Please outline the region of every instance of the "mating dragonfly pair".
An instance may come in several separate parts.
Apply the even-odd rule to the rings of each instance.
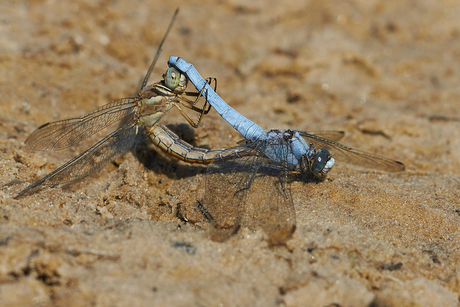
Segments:
[[[178,11],[177,9],[143,81],[140,91],[136,96],[114,101],[83,116],[45,124],[32,133],[26,140],[27,147],[34,150],[60,150],[73,145],[119,121],[123,123],[118,128],[78,156],[70,160],[54,171],[21,191],[15,198],[21,197],[39,186],[65,184],[89,175],[132,148],[143,128],[153,144],[173,157],[191,163],[209,164],[206,177],[206,191],[204,199],[198,202],[198,207],[210,223],[211,237],[218,241],[224,240],[237,231],[241,225],[250,220],[249,224],[263,227],[273,245],[285,242],[295,231],[295,213],[290,186],[291,182],[306,174],[310,174],[318,180],[323,180],[334,164],[335,160],[390,172],[404,171],[404,165],[400,162],[348,147],[336,142],[343,136],[343,132],[333,131],[310,133],[287,129],[273,129],[266,131],[231,108],[211,87],[212,79],[203,79],[193,66],[180,58],[171,56],[168,63],[170,67],[165,74],[162,81],[149,85],[147,83]],[[182,140],[159,121],[174,106],[195,129],[199,126],[204,115],[208,113],[211,106],[246,139],[245,143],[225,149],[209,149],[196,148]],[[198,120],[194,121],[183,110],[189,109],[199,114]],[[263,190],[265,195],[262,199],[253,199],[253,190]],[[189,80],[198,92],[185,92]],[[203,107],[197,107],[197,102],[202,96],[205,100]]]

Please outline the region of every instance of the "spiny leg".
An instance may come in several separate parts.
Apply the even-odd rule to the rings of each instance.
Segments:
[[[183,97],[179,98],[182,105],[192,110],[193,111],[201,113],[196,123],[182,110],[180,106],[176,104],[176,106],[179,110],[182,115],[189,123],[193,128],[198,128],[201,123],[203,116],[209,112],[211,108],[211,105],[205,96],[205,102],[202,108],[197,107],[195,106],[198,101],[201,97],[204,97],[203,93],[206,87],[205,85],[200,92],[185,92],[185,95],[192,96],[197,96],[197,98],[193,101]],[[207,84],[211,85],[213,79],[215,84],[214,89],[215,91],[217,88],[217,78],[207,78]]]

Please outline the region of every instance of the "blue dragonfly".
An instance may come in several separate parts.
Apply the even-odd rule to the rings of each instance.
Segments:
[[[295,213],[290,186],[292,181],[310,174],[317,180],[322,181],[333,167],[335,160],[368,168],[390,172],[399,172],[404,170],[404,163],[346,146],[336,142],[343,135],[339,132],[319,133],[310,133],[288,129],[271,129],[266,131],[233,109],[214,91],[193,66],[181,58],[172,55],[168,61],[169,67],[177,69],[177,73],[184,74],[217,112],[245,138],[245,143],[229,149],[212,151],[212,154],[201,154],[202,163],[212,163],[208,168],[206,179],[206,191],[203,203],[199,203],[198,207],[211,224],[211,237],[218,241],[223,241],[236,232],[244,224],[262,227],[268,235],[271,244],[283,244],[295,231]],[[192,156],[195,149],[187,144],[182,144],[182,154],[176,157]],[[248,193],[252,190],[264,191],[262,196],[258,193]],[[163,137],[169,133],[163,131]],[[169,143],[174,143],[171,137]]]
[[[267,233],[272,244],[284,243],[292,234],[295,230],[295,212],[291,196],[290,183],[304,174],[294,168],[293,155],[289,154],[289,139],[293,137],[289,131],[285,132],[273,129],[266,139],[253,142],[247,142],[233,147],[222,149],[207,149],[194,147],[180,138],[165,126],[160,124],[153,126],[150,130],[149,137],[152,143],[171,156],[189,163],[209,164],[206,177],[206,189],[204,199],[204,203],[198,202],[198,207],[205,217],[211,224],[210,230],[211,238],[216,241],[224,241],[237,232],[241,225],[252,227],[261,227]],[[339,140],[345,135],[342,131],[315,131],[308,134],[320,138],[325,138]],[[262,199],[256,197],[257,193],[248,193],[252,189],[264,191]],[[277,158],[270,154],[271,159],[264,155],[272,149],[276,149]]]

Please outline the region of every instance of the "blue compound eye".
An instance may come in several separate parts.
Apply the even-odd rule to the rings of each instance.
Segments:
[[[311,163],[311,170],[315,176],[322,176],[326,175],[330,168],[331,167],[327,168],[326,165],[332,157],[331,156],[328,150],[321,148],[317,153]]]
[[[170,67],[164,76],[164,80],[165,84],[169,89],[174,90],[179,84],[181,79],[181,75],[179,71],[173,67]]]

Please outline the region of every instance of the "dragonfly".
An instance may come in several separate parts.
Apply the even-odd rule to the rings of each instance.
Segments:
[[[202,108],[197,106],[197,102],[203,95],[199,92],[186,92],[188,79],[171,66],[163,76],[163,80],[147,85],[149,78],[161,52],[162,47],[178,13],[178,8],[174,14],[152,62],[147,71],[137,95],[113,101],[84,115],[44,124],[32,133],[25,141],[26,147],[32,150],[61,150],[76,144],[107,127],[117,122],[121,123],[119,127],[79,155],[73,158],[49,174],[27,187],[16,195],[16,199],[42,185],[51,185],[66,184],[86,176],[99,170],[109,162],[124,154],[134,146],[143,128],[148,135],[150,129],[158,123],[171,108],[175,107],[190,124],[195,128],[199,126],[203,116],[209,112],[210,106],[206,100]],[[199,118],[194,120],[186,114],[186,109],[199,113]],[[218,84],[214,78],[215,89]],[[210,85],[213,79],[209,78]]]
[[[171,56],[168,65],[177,69],[180,73],[185,74],[192,84],[199,90],[214,109],[245,138],[245,143],[232,148],[203,154],[191,147],[181,144],[181,153],[177,154],[177,158],[186,157],[198,157],[207,163],[215,162],[208,169],[206,179],[206,190],[204,204],[197,205],[202,213],[211,223],[211,237],[219,241],[225,240],[232,234],[236,233],[242,224],[248,221],[252,224],[262,227],[273,244],[282,244],[295,232],[295,213],[290,186],[291,182],[309,174],[316,180],[323,181],[334,165],[335,160],[368,168],[390,172],[399,172],[405,169],[404,163],[349,147],[338,143],[340,133],[324,136],[288,129],[272,129],[265,131],[260,126],[246,118],[228,105],[206,82],[192,64],[179,57]],[[263,197],[257,198],[251,190],[263,190]],[[170,144],[176,144],[169,138]],[[207,162],[206,157],[212,160]]]
[[[206,189],[204,203],[198,202],[198,208],[212,226],[209,230],[212,240],[222,242],[237,232],[241,225],[248,225],[252,227],[261,227],[267,233],[272,244],[282,244],[294,233],[296,225],[294,208],[291,195],[290,184],[293,180],[301,179],[302,173],[292,167],[294,161],[286,159],[290,146],[287,140],[293,136],[274,129],[265,141],[247,142],[233,147],[221,149],[207,149],[193,146],[181,139],[173,132],[162,124],[151,127],[149,137],[152,143],[170,155],[180,160],[191,163],[209,164],[206,176]],[[313,131],[303,134],[331,140],[340,140],[344,135],[344,131]],[[249,193],[249,189],[264,190],[264,200],[252,198],[255,194]],[[274,147],[280,156],[275,162],[272,155],[268,153]]]

